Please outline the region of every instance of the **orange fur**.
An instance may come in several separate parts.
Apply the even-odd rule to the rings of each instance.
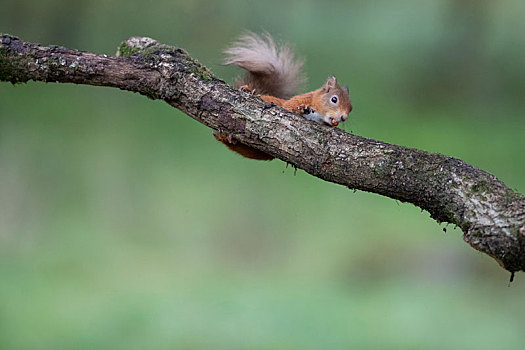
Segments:
[[[258,150],[236,141],[224,133],[214,132],[213,134],[216,140],[226,145],[229,149],[245,157],[246,158],[258,160],[270,160],[274,159],[274,157],[264,152]]]

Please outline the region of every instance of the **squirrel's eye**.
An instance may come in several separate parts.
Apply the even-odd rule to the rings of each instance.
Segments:
[[[336,102],[337,104],[338,100],[336,96],[332,96],[331,98],[331,102],[335,104]]]

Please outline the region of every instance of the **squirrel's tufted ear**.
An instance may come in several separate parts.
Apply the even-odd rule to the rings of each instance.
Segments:
[[[324,90],[327,92],[335,87],[337,83],[336,77],[334,76],[330,76],[326,82],[324,86]]]
[[[342,89],[349,95],[349,89],[347,85]]]

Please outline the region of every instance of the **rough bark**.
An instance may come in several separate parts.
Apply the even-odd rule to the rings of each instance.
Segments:
[[[409,202],[429,212],[436,221],[454,224],[462,229],[465,241],[478,250],[491,256],[512,273],[525,269],[525,197],[513,191],[494,176],[455,158],[390,144],[350,134],[342,130],[307,121],[278,107],[265,103],[257,97],[231,88],[180,48],[163,45],[150,38],[132,38],[122,43],[116,57],[79,51],[56,46],[43,46],[25,42],[9,35],[2,35],[0,50],[0,80],[16,83],[29,81],[64,82],[114,87],[140,93],[152,99],[162,99],[208,127],[232,134],[238,141],[277,157],[319,178],[355,189],[376,193],[405,202]]]

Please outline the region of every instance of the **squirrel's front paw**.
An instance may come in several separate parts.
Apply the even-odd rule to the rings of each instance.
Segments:
[[[222,133],[222,132],[215,130],[213,132],[213,136],[215,137],[217,141],[225,143],[234,144],[236,143],[231,134]]]
[[[297,113],[303,115],[308,114],[315,113],[315,110],[309,106],[307,105],[301,105],[296,108],[297,109]]]
[[[257,94],[255,89],[250,89],[248,85],[244,85],[240,87],[239,90],[247,92],[253,95]]]

